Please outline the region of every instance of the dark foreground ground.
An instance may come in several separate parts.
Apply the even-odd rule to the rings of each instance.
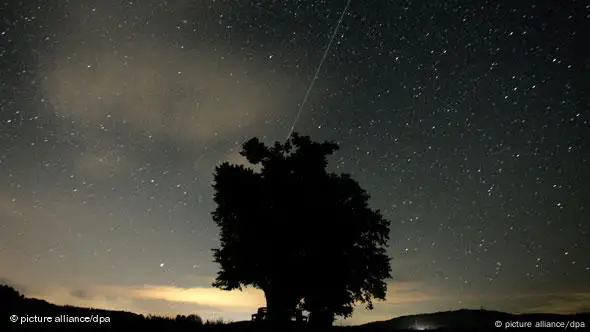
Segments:
[[[515,315],[491,311],[475,310],[463,310],[421,315],[401,317],[386,321],[366,324],[361,326],[345,327],[315,328],[305,325],[291,325],[278,328],[273,328],[263,323],[241,322],[232,323],[212,322],[198,323],[163,317],[146,317],[132,313],[96,310],[71,307],[59,307],[62,314],[55,317],[67,320],[73,317],[90,317],[96,321],[85,323],[59,322],[27,322],[18,317],[11,315],[3,317],[3,321],[0,325],[0,332],[9,331],[160,331],[166,331],[251,332],[282,331],[294,332],[298,331],[321,332],[335,331],[344,332],[397,331],[433,330],[442,331],[480,331],[537,330],[552,331],[559,330],[582,331],[590,331],[590,327],[586,323],[590,322],[590,314],[564,316],[560,315]],[[557,328],[546,327],[557,322],[567,324],[567,327]],[[102,318],[108,317],[109,321],[98,322]],[[50,313],[46,312],[38,315],[47,317]],[[497,328],[498,321],[503,323]],[[532,327],[526,327],[527,322]],[[28,320],[35,320],[32,316]],[[68,318],[64,312],[68,312]]]
[[[491,331],[534,330],[553,331],[557,330],[582,331],[590,331],[590,313],[571,315],[537,314],[516,315],[502,312],[483,310],[461,310],[400,317],[385,321],[368,323],[360,326],[346,327],[315,328],[305,325],[291,325],[278,328],[273,328],[263,323],[241,322],[232,323],[214,322],[203,322],[195,316],[170,318],[154,316],[145,316],[129,312],[94,309],[55,305],[42,300],[26,298],[12,288],[0,284],[0,332],[21,331],[142,331],[199,332],[254,332],[279,331],[296,332],[300,331],[319,332],[337,331],[344,332],[399,331],[433,330],[442,331]],[[89,322],[71,322],[82,318]],[[558,328],[550,327],[551,324],[558,324]]]
[[[318,332],[339,331],[343,332],[364,331],[417,331],[408,329],[400,330],[381,329],[365,328],[357,326],[353,327],[334,327],[321,329],[308,327],[288,327],[272,329],[264,326],[249,324],[233,324],[197,327],[185,327],[167,324],[166,325],[156,324],[149,325],[149,324],[112,323],[108,325],[101,324],[101,326],[88,324],[64,324],[60,325],[54,324],[37,325],[35,326],[9,325],[4,329],[0,327],[1,331],[126,331],[200,331],[223,332],[240,332],[244,331],[253,332],[287,331],[292,332]],[[491,328],[483,329],[436,329],[436,331],[498,331],[503,329]],[[544,329],[548,331],[554,329]]]

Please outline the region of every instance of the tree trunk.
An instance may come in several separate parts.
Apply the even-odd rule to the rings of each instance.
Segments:
[[[335,319],[335,315],[329,310],[325,308],[321,309],[317,309],[310,312],[309,319],[309,324],[315,327],[323,328],[332,326]]]
[[[286,325],[288,322],[288,317],[285,315],[288,308],[287,307],[284,299],[279,292],[265,291],[265,295],[267,304],[268,313],[267,319],[269,324],[273,327],[280,327]]]
[[[269,325],[274,328],[283,328],[291,323],[291,315],[295,312],[295,308],[299,300],[294,295],[290,293],[289,289],[275,290],[273,291],[268,289],[264,291],[266,299],[268,312],[268,316],[267,316]]]

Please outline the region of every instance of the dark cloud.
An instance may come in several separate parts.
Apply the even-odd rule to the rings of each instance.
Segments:
[[[82,300],[87,300],[92,299],[93,295],[92,297],[86,290],[79,289],[74,290],[70,291],[70,295],[74,297],[75,298]]]

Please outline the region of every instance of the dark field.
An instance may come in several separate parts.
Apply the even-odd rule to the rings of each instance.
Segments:
[[[249,321],[228,323],[221,321],[202,321],[197,315],[181,316],[173,318],[154,316],[145,316],[129,312],[104,310],[55,305],[42,300],[26,298],[4,286],[0,296],[0,331],[152,331],[210,331],[214,332],[265,331],[402,331],[428,330],[449,331],[487,331],[512,330],[527,323],[547,331],[556,329],[547,326],[555,323],[567,325],[567,330],[587,331],[590,320],[590,314],[566,315],[542,314],[517,315],[501,312],[481,310],[461,310],[400,317],[386,321],[369,323],[360,326],[316,328],[302,323],[292,323],[286,326],[275,327],[269,326],[267,322],[254,323]],[[91,321],[86,323],[75,323],[70,321],[85,317]],[[52,322],[38,322],[51,316]],[[496,327],[497,322],[502,322],[501,328]],[[506,324],[513,324],[508,329]],[[62,322],[55,322],[56,318]]]

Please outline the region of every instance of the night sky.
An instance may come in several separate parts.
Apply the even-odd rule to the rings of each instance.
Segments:
[[[0,279],[29,295],[57,303],[161,314],[197,313],[206,318],[245,319],[265,302],[261,291],[225,292],[209,287],[219,267],[212,262],[211,249],[218,246],[218,230],[211,217],[213,167],[223,161],[245,163],[238,154],[243,141],[256,136],[268,144],[285,140],[346,4],[345,0],[235,1],[69,1],[29,1],[1,3],[0,38]],[[371,205],[392,221],[390,252],[393,270],[386,301],[370,312],[359,307],[347,325],[404,315],[464,308],[483,308],[514,312],[569,312],[590,310],[590,197],[587,188],[590,178],[590,53],[587,47],[590,28],[590,3],[583,1],[416,1],[352,0],[294,129],[318,141],[333,140],[342,147],[330,160],[330,171],[350,173],[372,196]]]

